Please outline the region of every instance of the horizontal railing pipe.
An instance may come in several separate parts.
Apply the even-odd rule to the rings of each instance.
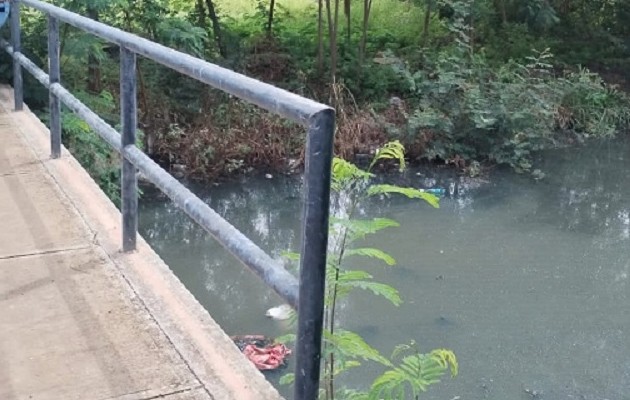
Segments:
[[[49,76],[35,64],[29,59],[21,53],[16,51],[15,50],[12,45],[8,43],[5,39],[0,38],[0,45],[12,58],[18,62],[18,64],[27,69],[33,76],[37,80],[44,86],[48,89],[50,87]]]
[[[297,308],[298,302],[298,282],[296,278],[237,229],[224,219],[172,176],[160,167],[137,147],[130,145],[124,148],[123,153],[124,157],[133,163],[144,176],[158,187],[177,205],[181,208],[195,221],[208,232],[239,260],[255,272],[283,298],[292,306]]]
[[[0,38],[0,44],[13,58],[36,78],[41,84],[47,88],[54,94],[69,108],[78,115],[102,138],[116,151],[120,153],[120,134],[112,127],[73,95],[59,83],[50,84],[50,80],[48,75],[25,56],[20,53],[14,52],[12,47],[4,40]]]
[[[120,133],[112,127],[88,107],[73,95],[66,89],[58,83],[50,84],[50,91],[54,94],[70,109],[79,116],[104,140],[115,150],[119,153],[121,148],[120,139]]]
[[[277,293],[294,308],[298,308],[298,283],[297,278],[287,271],[282,265],[267,254],[237,229],[228,222],[134,145],[125,146],[123,153],[120,146],[121,138],[119,133],[58,83],[50,85],[48,75],[22,54],[13,52],[11,46],[5,41],[0,38],[0,44],[8,52],[43,85],[48,88],[68,107],[83,119],[95,132],[134,165],[144,176],[148,180],[158,187],[180,208],[203,228],[211,234],[218,242],[258,275]]]
[[[316,113],[330,107],[306,98],[194,57],[113,27],[95,21],[47,3],[37,0],[20,0],[25,5],[30,6],[69,24],[123,47],[223,91],[303,125],[307,126],[310,117]]]

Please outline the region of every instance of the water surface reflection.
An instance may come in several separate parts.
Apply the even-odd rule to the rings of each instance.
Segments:
[[[365,206],[364,213],[395,218],[402,226],[370,238],[365,245],[379,246],[398,258],[398,266],[386,268],[364,262],[351,267],[368,269],[378,279],[397,287],[406,302],[397,309],[382,300],[360,294],[342,307],[344,325],[362,334],[371,344],[388,354],[396,344],[415,339],[426,351],[436,347],[451,347],[460,359],[460,376],[432,388],[423,399],[532,399],[528,391],[536,390],[542,399],[630,399],[630,322],[628,277],[630,270],[630,145],[626,142],[611,142],[578,150],[548,152],[544,157],[545,179],[539,182],[504,171],[493,171],[489,183],[478,187],[461,185],[453,196],[445,198],[439,211],[419,202],[400,199],[376,201]],[[264,310],[279,303],[279,299],[172,204],[149,193],[141,203],[141,232],[186,285],[229,334],[264,334],[273,336],[287,332],[287,326],[264,318]],[[226,218],[274,257],[299,246],[299,179],[279,177],[272,179],[250,179],[214,187],[193,189]],[[398,180],[417,185],[434,178],[439,185],[449,186],[454,178],[412,171]],[[348,384],[365,385],[366,379],[379,373],[376,367],[347,378]]]

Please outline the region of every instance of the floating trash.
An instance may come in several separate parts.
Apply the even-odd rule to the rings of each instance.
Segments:
[[[286,366],[286,358],[291,354],[291,350],[283,344],[275,343],[270,339],[262,335],[243,335],[239,336],[231,336],[232,339],[242,353],[260,370],[274,370]]]
[[[419,189],[422,191],[428,193],[433,194],[437,196],[444,196],[446,192],[446,189],[442,188],[429,188],[425,189]]]
[[[282,304],[282,305],[268,309],[265,314],[268,317],[278,320],[286,320],[290,318],[293,312],[293,310],[290,305],[286,304]]]

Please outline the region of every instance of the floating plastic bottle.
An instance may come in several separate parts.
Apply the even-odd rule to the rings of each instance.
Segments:
[[[441,196],[445,195],[446,191],[446,189],[442,188],[429,188],[427,189],[419,189],[422,191],[428,193],[433,194],[437,196]]]

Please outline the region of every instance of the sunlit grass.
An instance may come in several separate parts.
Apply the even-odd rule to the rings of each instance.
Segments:
[[[233,18],[236,18],[240,16],[253,13],[255,11],[257,2],[254,0],[223,0],[216,3],[222,13],[228,15]],[[317,3],[311,0],[280,0],[276,2],[276,6],[284,8],[291,13],[295,13],[299,14],[311,7],[316,7]],[[266,1],[264,4],[268,8],[270,2]]]
[[[391,0],[373,0],[370,22],[370,33],[389,34],[409,40],[419,40],[422,28],[423,10],[409,1]],[[284,15],[284,24],[288,26],[296,25],[302,26],[316,15],[317,1],[313,0],[277,0],[276,3],[278,15]],[[238,21],[246,16],[256,13],[257,1],[253,0],[221,0],[217,5],[221,14]],[[353,1],[351,10],[352,28],[356,33],[360,28],[363,21],[363,1]],[[339,20],[341,35],[345,30],[345,18],[343,14],[343,5],[341,5]],[[269,1],[264,1],[264,7],[269,8]]]

